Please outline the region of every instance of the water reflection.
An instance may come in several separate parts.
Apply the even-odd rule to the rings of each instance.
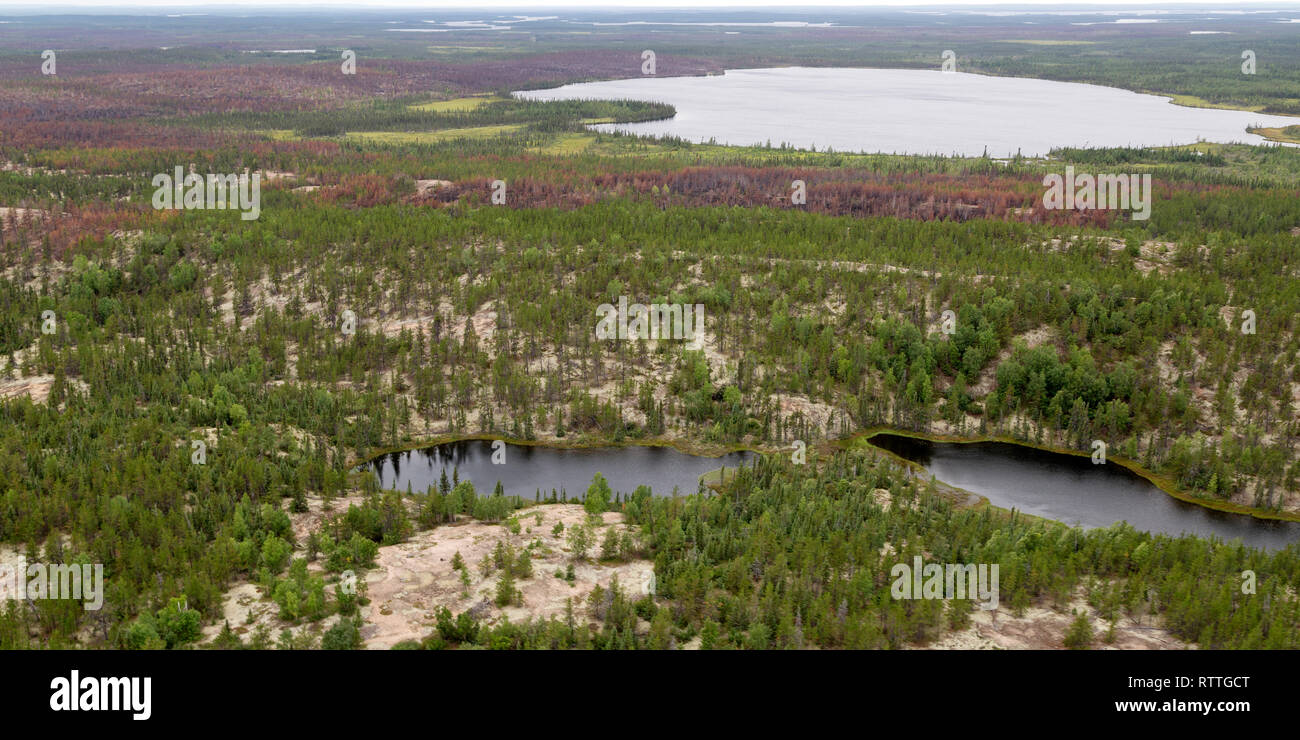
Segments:
[[[1263,137],[1245,132],[1250,125],[1276,127],[1294,124],[1295,118],[1241,111],[1175,106],[1165,97],[1088,84],[924,70],[792,67],[788,68],[731,70],[722,75],[698,77],[649,77],[573,84],[551,89],[516,92],[519,97],[536,100],[587,99],[631,99],[669,103],[678,111],[671,119],[638,123],[597,125],[592,128],[735,145],[789,144],[798,148],[841,151],[978,156],[1045,156],[1053,147],[1165,146],[1199,141],[1265,143]]]
[[[581,497],[597,472],[602,474],[615,492],[630,493],[641,485],[649,485],[655,495],[690,494],[698,492],[700,475],[724,466],[733,469],[742,465],[752,465],[756,455],[751,452],[734,452],[716,458],[688,455],[672,448],[639,446],[571,449],[505,444],[503,465],[492,464],[493,442],[488,440],[470,440],[383,455],[368,465],[378,476],[381,487],[423,492],[430,486],[437,487],[444,470],[450,482],[455,474],[461,480],[470,480],[480,494],[491,492],[499,480],[507,495],[517,495],[530,499],[539,494],[544,498],[565,493],[569,499]]]
[[[1225,540],[1240,539],[1246,544],[1274,551],[1300,539],[1300,523],[1258,519],[1250,516],[1217,511],[1176,499],[1138,475],[1117,464],[1093,465],[1090,458],[1049,452],[1007,443],[944,443],[880,433],[867,441],[925,467],[940,481],[986,496],[993,504],[1074,525],[1099,528],[1124,520],[1138,530],[1173,535],[1191,533],[1206,537],[1213,535]]]

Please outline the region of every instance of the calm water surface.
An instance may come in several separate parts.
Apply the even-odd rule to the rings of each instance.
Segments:
[[[986,149],[990,156],[1044,156],[1052,147],[1161,146],[1198,141],[1264,143],[1264,138],[1245,132],[1248,125],[1279,126],[1300,124],[1300,118],[1237,111],[1191,108],[1169,104],[1169,98],[1088,84],[922,70],[793,67],[787,68],[731,70],[722,75],[699,77],[648,77],[567,85],[553,89],[515,92],[517,96],[532,100],[585,99],[634,99],[668,103],[676,107],[677,115],[668,120],[626,124],[601,124],[592,128],[735,145],[789,144],[799,149],[833,147],[836,151],[980,156]]]
[[[986,496],[994,505],[1088,528],[1108,526],[1122,520],[1143,531],[1173,535],[1191,533],[1207,537],[1213,535],[1225,540],[1239,539],[1249,545],[1275,551],[1300,540],[1300,523],[1257,519],[1249,516],[1215,511],[1173,498],[1145,479],[1117,464],[1094,465],[1090,458],[1054,453],[1006,443],[942,443],[880,433],[867,441],[923,466],[940,481]]]
[[[553,490],[566,492],[569,498],[580,497],[587,489],[596,473],[602,473],[615,492],[631,493],[640,485],[649,485],[655,495],[672,495],[675,487],[682,496],[696,493],[700,475],[721,467],[736,468],[742,464],[752,465],[756,455],[750,452],[736,452],[717,457],[693,456],[671,448],[639,446],[567,449],[536,446],[505,445],[505,464],[492,464],[493,442],[486,440],[472,440],[383,455],[367,465],[378,474],[381,487],[406,491],[408,482],[413,492],[423,492],[430,486],[437,487],[444,468],[450,481],[456,470],[460,479],[471,481],[480,494],[491,493],[499,479],[507,494],[531,499],[539,489],[547,497]]]

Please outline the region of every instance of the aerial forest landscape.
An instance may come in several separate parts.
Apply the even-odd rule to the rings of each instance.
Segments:
[[[998,651],[1271,651],[1300,649],[1300,7],[1287,4],[841,7],[368,7],[323,5],[62,8],[0,5],[0,649],[72,651],[861,650]]]

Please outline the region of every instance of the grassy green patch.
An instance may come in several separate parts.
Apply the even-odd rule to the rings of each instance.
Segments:
[[[1040,46],[1065,46],[1090,45],[1098,43],[1094,41],[1074,40],[1025,39],[1002,39],[1001,43],[1016,43]]]
[[[1183,94],[1170,95],[1172,104],[1188,107],[1233,110],[1241,110],[1253,112],[1261,112],[1267,107],[1263,105],[1246,106],[1221,103],[1213,103],[1195,95]],[[1162,95],[1169,95],[1166,93],[1152,93]]]
[[[404,144],[433,144],[461,138],[482,139],[514,132],[522,128],[524,124],[506,124],[500,125],[449,129],[421,132],[385,131],[367,131],[349,132],[344,135],[346,140],[399,145]]]
[[[298,140],[301,138],[291,129],[263,129],[254,132],[275,141],[287,141]]]
[[[1300,125],[1293,125],[1279,128],[1249,128],[1248,132],[1262,136],[1272,141],[1300,144]]]
[[[440,112],[456,112],[473,110],[495,99],[487,96],[473,96],[440,101],[435,101],[407,106],[412,110]]]
[[[567,155],[581,153],[588,149],[596,140],[596,134],[565,133],[557,136],[550,142],[544,146],[530,148],[533,152],[550,155]]]

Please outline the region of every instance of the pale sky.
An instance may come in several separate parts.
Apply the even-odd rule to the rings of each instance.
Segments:
[[[812,0],[806,3],[788,0],[614,0],[518,0],[479,2],[472,0],[223,0],[85,0],[56,1],[50,2],[0,2],[0,15],[9,10],[65,11],[79,8],[116,9],[127,15],[134,9],[150,9],[211,7],[219,12],[237,6],[271,10],[278,8],[317,8],[326,6],[350,10],[362,10],[390,8],[408,10],[434,9],[479,10],[610,10],[622,8],[688,8],[700,10],[719,9],[767,8],[798,12],[806,9],[810,14],[820,8],[923,7],[938,9],[1001,6],[1054,6],[1071,9],[1142,9],[1173,5],[1195,5],[1196,9],[1225,13],[1241,12],[1244,7],[1261,10],[1272,8],[1298,8],[1300,2],[1278,2],[1274,0],[1228,0],[1192,3],[1181,0],[1097,0],[1080,3],[1063,3],[1058,0],[1020,0],[1013,2],[982,0],[952,0],[945,2],[930,0]]]

